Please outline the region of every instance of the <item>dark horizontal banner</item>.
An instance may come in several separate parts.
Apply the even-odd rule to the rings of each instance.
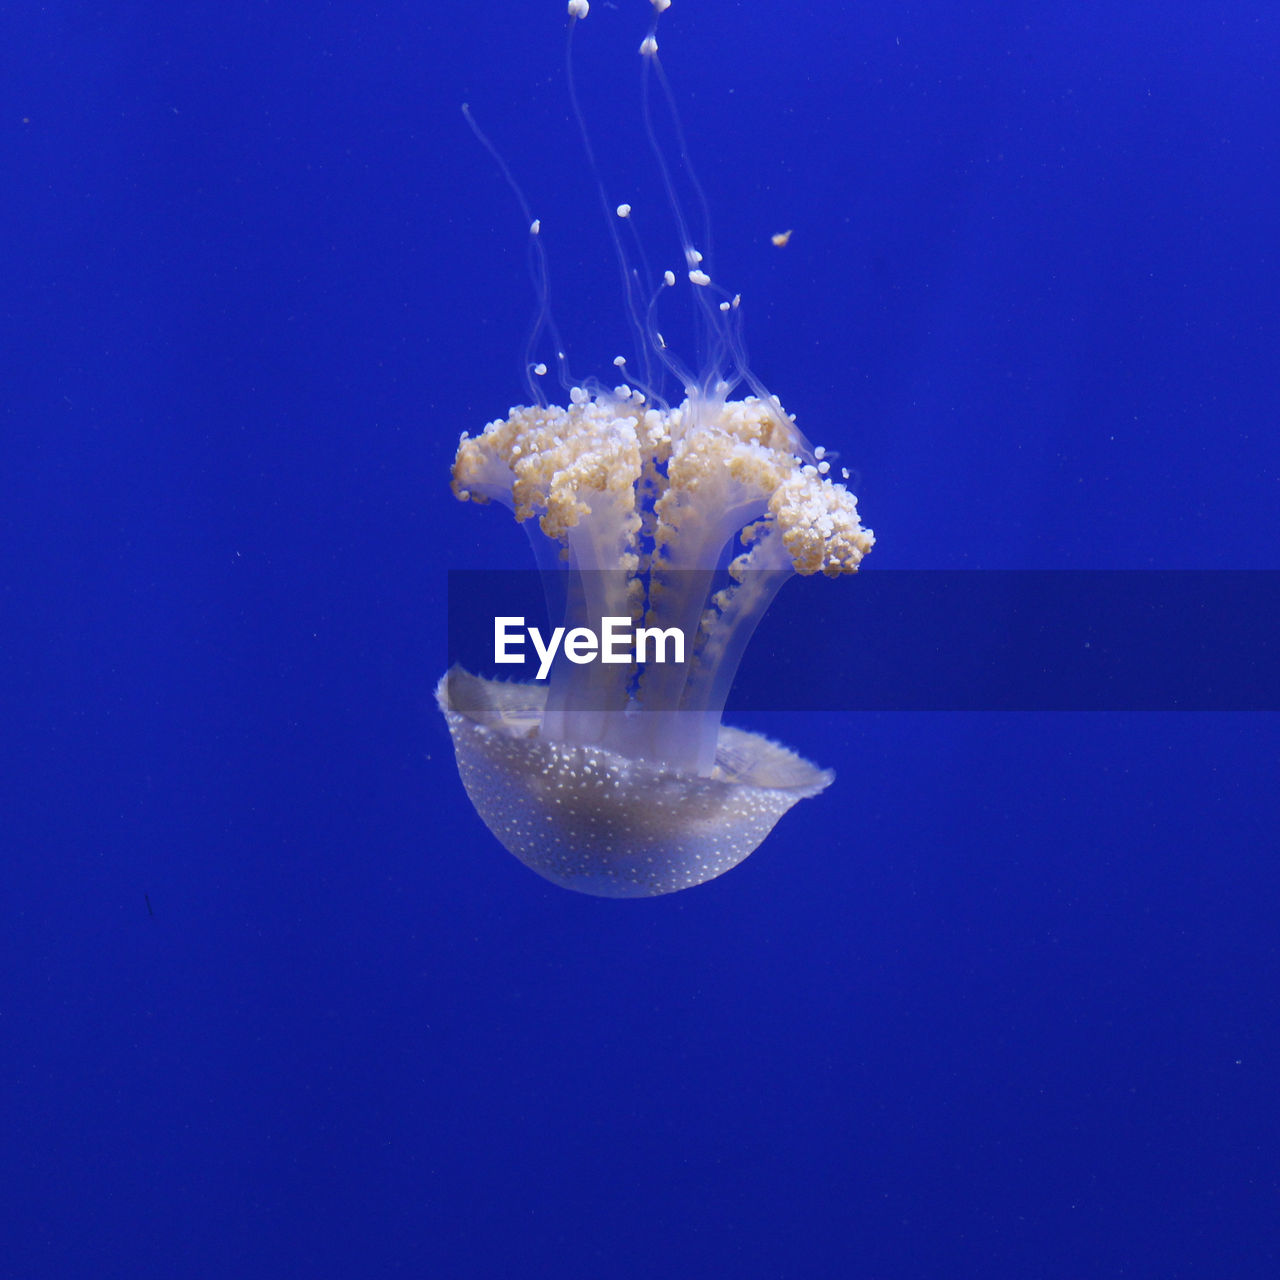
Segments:
[[[845,579],[793,578],[784,584],[749,642],[728,701],[729,710],[1096,711],[1280,711],[1280,571],[867,571]],[[495,617],[523,618],[546,639],[565,621],[561,604],[548,613],[546,581],[535,571],[449,572],[449,660],[479,674],[508,679],[534,680],[540,664],[537,650],[526,634],[523,665],[495,662]],[[553,596],[571,575],[549,574]]]

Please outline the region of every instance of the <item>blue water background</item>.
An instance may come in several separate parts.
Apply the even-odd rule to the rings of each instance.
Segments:
[[[606,229],[566,102],[561,4],[137,3],[8,5],[0,19],[3,502],[0,506],[0,1277],[378,1277],[1269,1277],[1280,1273],[1279,736],[1273,715],[768,713],[751,720],[838,774],[744,865],[711,885],[653,902],[594,901],[545,885],[499,848],[466,803],[431,691],[443,665],[446,569],[525,564],[526,538],[501,512],[460,507],[446,489],[455,440],[524,399],[520,362],[534,307],[520,210],[458,111],[468,101],[543,218],[555,309],[577,374],[607,374],[628,338]],[[1280,10],[1263,3],[761,4],[675,0],[660,41],[715,224],[714,276],[743,295],[753,367],[809,433],[857,473],[864,514],[881,539],[866,569],[1278,569],[1280,349]],[[577,37],[580,91],[611,200],[634,203],[658,269],[679,262],[638,113],[642,0],[597,3]],[[858,664],[856,612],[842,661]]]

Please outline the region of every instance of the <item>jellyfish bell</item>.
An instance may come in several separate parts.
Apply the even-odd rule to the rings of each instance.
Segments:
[[[548,739],[540,733],[548,690],[537,686],[486,680],[454,667],[440,681],[436,695],[449,727],[461,779],[476,812],[503,846],[533,871],[562,887],[601,897],[623,898],[665,895],[720,876],[755,850],[793,803],[824,790],[834,776],[763,737],[724,726],[719,729],[715,766],[708,777],[600,747]]]
[[[548,405],[537,386],[546,362],[528,362],[537,401],[460,438],[451,481],[459,500],[503,505],[557,552],[557,573],[569,579],[567,625],[615,617],[694,639],[686,662],[560,662],[545,685],[495,681],[452,668],[435,691],[449,730],[462,782],[477,813],[504,847],[537,873],[563,887],[603,897],[648,897],[674,892],[717,877],[753,852],[792,805],[825,789],[834,776],[774,742],[721,724],[725,702],[747,641],[781,584],[795,574],[839,576],[855,572],[875,540],[860,523],[855,496],[829,476],[829,463],[747,368],[737,299],[717,289],[703,254],[694,248],[664,155],[655,142],[645,94],[646,123],[676,222],[704,354],[695,375],[668,349],[653,321],[656,297],[677,283],[674,271],[664,272],[646,311],[634,305],[639,281],[613,229],[630,319],[643,338],[643,364],[658,376],[634,376],[623,358],[614,362],[629,378],[615,389],[570,384],[565,406]],[[540,244],[534,276],[540,302],[534,337],[548,329],[562,373],[568,368],[548,309]],[[670,0],[652,0],[655,22],[640,51],[667,93],[657,62],[656,21]],[[631,205],[610,207],[600,184],[602,205],[618,221],[630,219]],[[674,378],[683,396],[672,404],[661,393],[664,378]],[[570,0],[571,28],[588,13],[585,0]],[[573,97],[589,159],[590,136]],[[731,398],[744,382],[752,394]],[[539,223],[527,217],[535,242]]]

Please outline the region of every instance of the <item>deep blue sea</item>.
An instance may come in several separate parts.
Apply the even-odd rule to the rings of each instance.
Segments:
[[[702,887],[647,901],[596,900],[545,883],[502,849],[467,802],[432,690],[445,666],[448,570],[532,565],[527,538],[506,512],[458,504],[447,483],[457,439],[527,399],[522,365],[536,307],[520,205],[459,110],[467,102],[541,221],[553,311],[575,374],[612,380],[630,333],[600,193],[632,204],[653,272],[678,265],[679,245],[642,123],[640,42],[651,20],[646,0],[598,0],[572,37],[576,81],[597,164],[588,165],[567,92],[562,0],[426,3],[47,0],[0,11],[0,1280],[366,1280],[377,1277],[797,1280],[1248,1280],[1280,1276],[1280,720],[1269,710],[861,710],[814,700],[812,685],[856,686],[867,636],[856,580],[789,583],[753,656],[740,719],[837,773],[741,866]],[[660,52],[714,231],[714,278],[740,294],[753,371],[853,477],[878,544],[863,571],[1280,571],[1280,8],[1261,0],[896,2],[675,0],[659,26]],[[846,633],[814,668],[787,660],[788,639],[834,609]],[[660,96],[657,135],[693,221],[702,215]],[[946,639],[925,648],[920,677],[942,688],[952,669]],[[1247,659],[1274,687],[1276,615]],[[673,345],[687,329],[683,292],[662,303]],[[1202,652],[1219,653],[1211,607]]]

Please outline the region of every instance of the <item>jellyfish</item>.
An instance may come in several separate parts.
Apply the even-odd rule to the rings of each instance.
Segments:
[[[825,790],[834,775],[766,737],[722,724],[724,708],[746,643],[783,582],[794,576],[854,574],[875,540],[860,521],[856,499],[831,473],[824,449],[812,449],[780,402],[749,372],[741,339],[738,301],[713,284],[702,254],[694,247],[668,182],[707,358],[695,373],[670,353],[647,313],[634,316],[662,373],[675,377],[681,395],[667,399],[657,383],[635,375],[611,389],[595,382],[567,386],[567,403],[522,405],[458,442],[451,489],[462,502],[503,505],[550,551],[566,602],[565,625],[612,617],[694,638],[684,662],[558,663],[545,683],[491,680],[453,666],[436,686],[463,786],[476,812],[497,840],[529,868],[558,886],[605,898],[653,897],[683,890],[722,875],[755,850],[794,803]],[[585,15],[586,3],[571,0],[571,24]],[[653,28],[640,51],[656,62]],[[666,271],[658,289],[674,287],[675,272]],[[657,16],[670,0],[651,0]],[[624,283],[635,280],[624,259]]]

